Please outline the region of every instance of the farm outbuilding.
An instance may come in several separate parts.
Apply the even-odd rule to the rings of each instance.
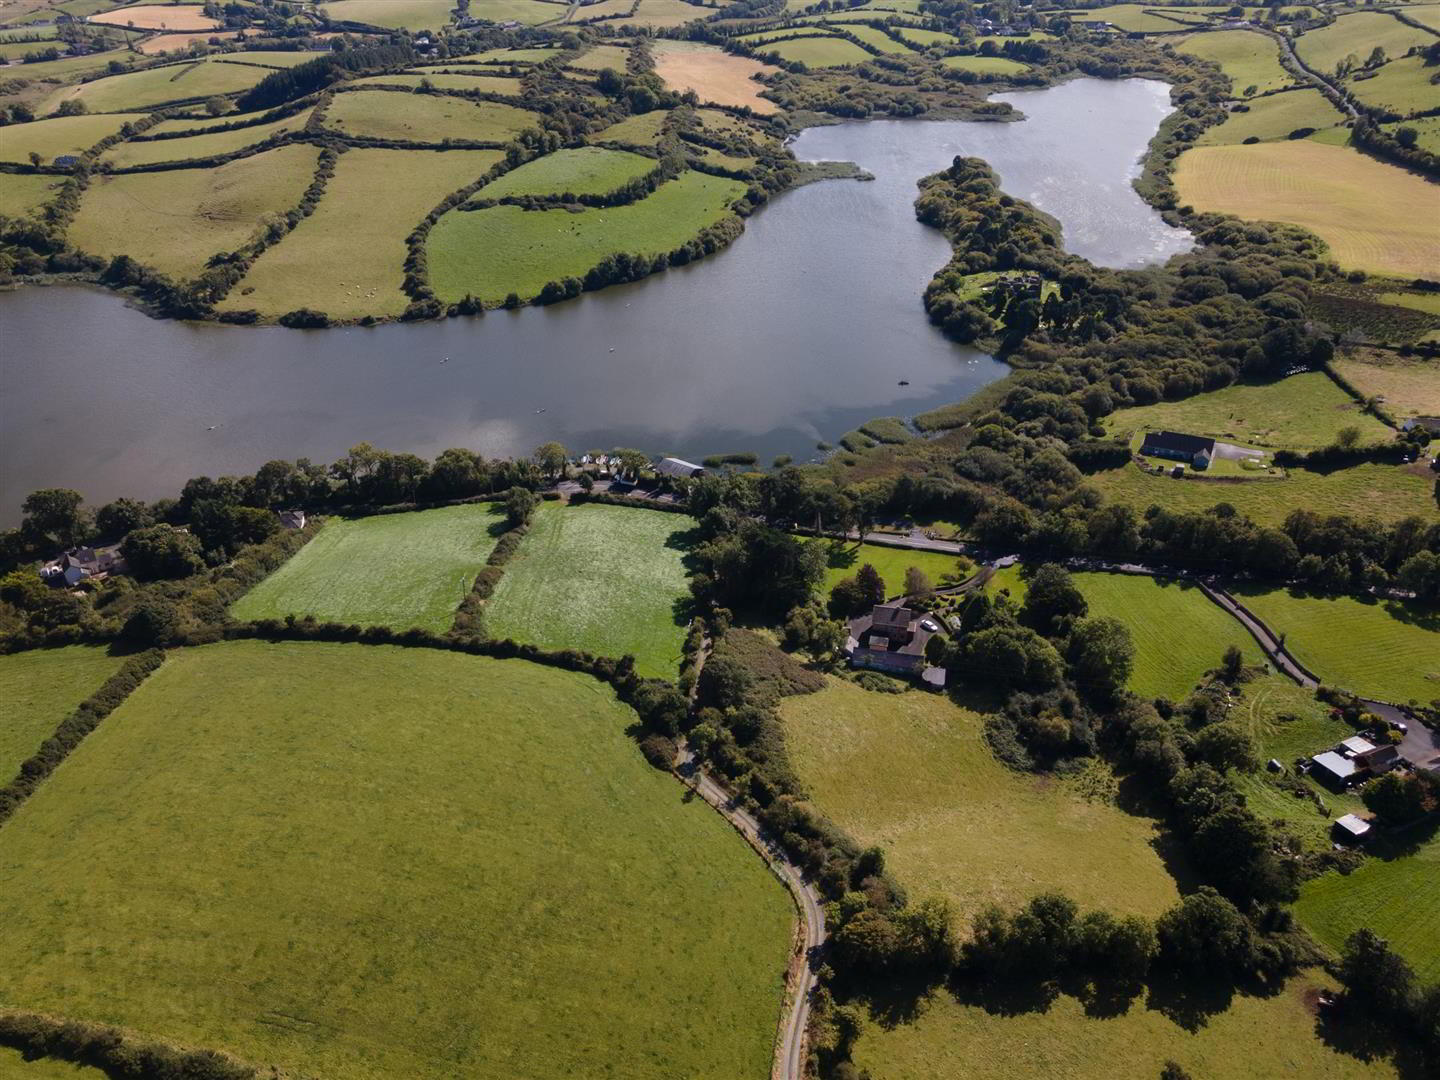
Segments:
[[[703,467],[684,460],[672,457],[667,457],[660,460],[654,467],[658,475],[679,478],[691,478],[704,475],[705,471]]]

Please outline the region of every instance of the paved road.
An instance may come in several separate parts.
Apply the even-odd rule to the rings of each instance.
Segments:
[[[1306,689],[1315,689],[1319,684],[1318,680],[1291,655],[1282,643],[1259,618],[1254,616],[1229,594],[1222,589],[1201,582],[1200,586],[1205,595],[1242,624],[1256,641],[1273,664],[1280,670]]]
[[[754,817],[736,804],[729,794],[700,768],[691,751],[682,742],[676,770],[702,798],[725,817],[767,861],[794,896],[803,924],[803,950],[798,959],[798,970],[790,988],[792,996],[787,1013],[782,1019],[780,1041],[771,1080],[803,1080],[805,1069],[805,1039],[811,1004],[811,997],[816,981],[813,958],[825,940],[824,911],[819,893],[804,880],[803,872],[792,863],[780,847],[769,840]]]

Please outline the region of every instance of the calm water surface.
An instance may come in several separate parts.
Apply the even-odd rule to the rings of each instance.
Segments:
[[[576,451],[625,445],[691,457],[736,450],[810,458],[817,444],[877,415],[908,415],[964,398],[1007,371],[988,355],[947,342],[925,319],[920,294],[950,253],[945,239],[914,221],[915,182],[963,153],[990,159],[1008,192],[1032,200],[1062,221],[1067,247],[1099,263],[1130,266],[1159,261],[1189,245],[1187,234],[1168,229],[1128,186],[1139,156],[1169,107],[1164,84],[1139,80],[1112,83],[1086,79],[1041,91],[1001,95],[1027,114],[1025,123],[871,122],[808,130],[794,145],[802,159],[854,160],[876,176],[874,183],[825,182],[785,194],[751,219],[743,236],[727,251],[701,263],[553,307],[417,325],[302,332],[161,322],[124,307],[114,295],[80,286],[27,289],[0,297],[0,522],[13,523],[25,493],[42,486],[76,487],[94,504],[121,495],[150,498],[173,494],[193,475],[246,472],[275,457],[331,460],[358,441],[428,455],[459,445],[491,455],[520,454],[553,437]]]

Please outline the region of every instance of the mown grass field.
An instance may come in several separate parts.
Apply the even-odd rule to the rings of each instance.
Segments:
[[[903,589],[906,569],[916,566],[929,576],[933,585],[939,586],[942,575],[958,573],[956,556],[941,553],[890,547],[885,545],[868,543],[858,545],[852,542],[839,543],[826,540],[820,542],[826,546],[828,559],[825,578],[821,588],[825,596],[842,579],[853,576],[865,564],[872,565],[885,582],[887,596],[898,596]]]
[[[1440,215],[1416,216],[1413,209],[1433,202],[1433,188],[1421,177],[1365,156],[1350,148],[1302,140],[1246,146],[1201,147],[1187,151],[1178,159],[1175,181],[1181,201],[1198,209],[1232,214],[1251,220],[1288,222],[1309,229],[1328,244],[1332,256],[1343,267],[1409,278],[1426,276],[1440,263]]]
[[[730,205],[745,192],[743,183],[688,171],[661,186],[648,197],[630,205],[572,213],[563,209],[532,211],[509,205],[478,211],[453,211],[440,218],[427,241],[433,290],[442,300],[457,301],[468,293],[494,303],[513,290],[524,300],[536,296],[547,282],[570,276],[580,277],[611,253],[662,254],[672,251],[730,213]]]
[[[1025,70],[1028,65],[1003,57],[991,57],[976,55],[949,56],[942,61],[944,66],[959,70],[985,75],[1008,75]]]
[[[1262,447],[1308,449],[1332,444],[1341,428],[1359,427],[1364,442],[1388,440],[1393,434],[1388,427],[1361,409],[1358,403],[1322,372],[1310,372],[1267,383],[1241,383],[1178,401],[1122,409],[1103,419],[1108,431],[1123,439],[1142,431],[1170,430],[1225,439]]]
[[[628,508],[598,505],[569,507],[546,503],[537,510],[531,528],[483,611],[483,624],[488,636],[536,644],[549,649],[573,648],[611,657],[632,654],[641,675],[676,678],[687,620],[680,610],[688,595],[684,534],[695,524],[689,517]]]
[[[29,216],[56,196],[59,183],[63,183],[63,178],[48,175],[30,174],[0,173],[0,214],[13,217]]]
[[[267,124],[261,124],[229,131],[208,133],[181,138],[121,143],[103,156],[104,161],[117,167],[126,167],[192,159],[232,153],[261,143],[274,136],[303,129],[309,114],[302,113]]]
[[[1306,974],[1292,979],[1275,998],[1236,996],[1227,1010],[1190,1029],[1138,1001],[1121,1017],[1089,1018],[1076,998],[1061,996],[1045,1011],[1009,1015],[961,1003],[945,992],[935,994],[915,1022],[892,1025],[868,1022],[853,1054],[856,1064],[887,1080],[927,1080],[962,1076],[969,1080],[1009,1080],[1021,1076],[1062,1080],[1152,1080],[1171,1059],[1193,1076],[1213,1080],[1293,1080],[1297,1077],[1323,1077],[1327,1080],[1394,1080],[1398,1073],[1386,1060],[1362,1061],[1330,1048],[1315,1035],[1315,1002],[1320,988],[1336,988],[1322,974]]]
[[[399,514],[331,520],[299,553],[235,603],[231,613],[240,620],[312,615],[322,621],[446,631],[451,627],[455,612],[505,527],[502,513],[491,504],[475,504]]]
[[[1342,514],[1361,518],[1372,516],[1389,523],[1414,514],[1424,515],[1435,513],[1434,482],[1423,467],[1363,464],[1325,474],[1299,469],[1289,470],[1285,477],[1221,482],[1191,478],[1179,480],[1143,472],[1132,464],[1086,476],[1085,483],[1098,489],[1106,498],[1128,505],[1142,513],[1153,504],[1178,512],[1200,512],[1224,502],[1258,523],[1278,526],[1293,509],[1305,507],[1323,515]]]
[[[773,53],[788,61],[805,63],[810,68],[825,68],[860,63],[870,58],[870,54],[853,43],[841,38],[828,37],[807,37],[767,44],[763,48],[763,53]]]
[[[1345,117],[1316,89],[1295,89],[1248,101],[1248,111],[1235,111],[1220,125],[1207,129],[1197,141],[1198,145],[1237,145],[1252,137],[1263,141],[1285,139],[1293,132],[1306,128],[1324,129],[1340,124]]]
[[[1349,79],[1349,88],[1365,104],[1386,109],[1401,116],[1435,108],[1440,101],[1440,92],[1430,80],[1435,68],[1425,66],[1422,56],[1409,56],[1394,60],[1381,66],[1372,77],[1363,79],[1353,78]]]
[[[313,177],[319,151],[311,145],[281,147],[216,167],[97,177],[86,191],[67,236],[81,251],[108,257],[125,254],[145,265],[182,279],[198,275],[213,254],[235,250],[254,238],[267,215],[283,214],[297,205]]]
[[[1337,371],[1366,395],[1377,395],[1383,398],[1385,407],[1401,419],[1419,415],[1440,415],[1440,360],[1417,357],[1404,358],[1392,352],[1376,350],[1357,351],[1350,356],[1342,352],[1335,357],[1334,364]]]
[[[440,30],[450,24],[450,12],[454,6],[452,0],[335,0],[318,6],[332,20],[362,23],[387,29]]]
[[[278,244],[270,246],[219,306],[221,310],[256,310],[272,318],[294,309],[302,296],[306,305],[335,318],[400,315],[412,300],[402,290],[408,235],[425,215],[447,196],[483,176],[502,156],[499,150],[424,151],[352,149],[341,156],[317,209]],[[408,177],[404,185],[394,183],[397,174]]]
[[[1201,33],[1185,38],[1175,46],[1178,51],[1215,62],[1231,80],[1233,92],[1238,96],[1253,86],[1261,92],[1291,85],[1293,79],[1280,63],[1277,44],[1263,34],[1242,30],[1231,30]]]
[[[602,683],[555,669],[428,650],[308,643],[238,642],[179,652],[93,734],[0,833],[0,893],[9,898],[0,955],[7,1000],[283,1066],[299,1074],[360,1080],[596,1076],[647,1078],[761,1076],[769,1066],[794,910],[783,888],[719,815],[645,763],[623,731],[635,718]]]
[[[103,646],[70,646],[65,648],[35,650],[0,657],[0,784],[8,783],[15,776],[20,764],[38,750],[41,744],[70,713],[119,669],[124,659],[109,654]]]
[[[1325,74],[1332,74],[1339,63],[1353,53],[1361,64],[1367,59],[1374,47],[1382,46],[1389,57],[1403,56],[1412,45],[1429,45],[1436,38],[1423,30],[1410,26],[1387,14],[1371,12],[1342,15],[1331,24],[1303,33],[1296,42],[1296,52],[1307,65]]]
[[[0,161],[27,163],[32,152],[37,153],[46,163],[63,154],[78,154],[118,131],[124,123],[142,119],[144,114],[107,115],[64,117],[7,126],[0,130]]]
[[[52,113],[65,100],[79,100],[91,113],[147,110],[165,103],[237,93],[251,87],[270,73],[263,68],[207,60],[203,62],[175,64],[112,76],[74,86],[64,87],[51,94],[37,112]]]
[[[1435,903],[1435,882],[1440,879],[1440,839],[1433,827],[1410,831],[1392,851],[1381,845],[1372,845],[1370,858],[1347,877],[1331,872],[1304,884],[1294,910],[1301,924],[1321,942],[1338,952],[1349,934],[1364,926],[1385,938],[1415,968],[1423,983],[1434,983],[1440,976],[1440,904]]]
[[[1153,821],[1124,813],[1101,797],[1086,798],[1077,782],[1017,773],[996,760],[983,739],[982,715],[941,696],[915,691],[897,695],[875,693],[834,678],[822,692],[785,698],[780,707],[792,761],[815,806],[863,844],[883,847],[887,865],[915,899],[939,894],[950,899],[963,922],[991,902],[1010,908],[1047,889],[1062,889],[1083,906],[1154,916],[1177,900],[1177,888],[1151,844],[1156,834]]]
[[[497,143],[507,142],[525,128],[539,126],[536,114],[514,106],[493,102],[475,102],[461,98],[389,91],[360,90],[336,95],[325,116],[325,127],[353,135],[435,144],[450,139]]]
[[[523,194],[544,196],[602,194],[614,191],[652,171],[658,165],[654,159],[640,155],[598,147],[589,146],[555,151],[512,170],[478,191],[475,199],[498,199],[506,196]]]
[[[1198,685],[1206,671],[1218,667],[1225,649],[1233,644],[1241,649],[1249,663],[1261,663],[1263,658],[1258,646],[1238,622],[1215,605],[1196,586],[1141,576],[1101,573],[1078,573],[1073,578],[1089,604],[1089,617],[1109,616],[1121,620],[1129,629],[1136,650],[1130,688],[1142,696],[1181,700]]]
[[[759,96],[764,87],[751,77],[756,74],[773,73],[775,69],[750,58],[728,54],[718,48],[698,43],[678,41],[657,41],[653,47],[657,74],[671,87],[682,92],[693,89],[701,101],[723,105],[748,107],[764,115],[777,111],[778,107],[772,102]]]
[[[1323,596],[1239,586],[1232,591],[1277,634],[1284,635],[1287,648],[1324,683],[1382,700],[1427,702],[1440,697],[1440,615],[1414,604],[1343,596]]]

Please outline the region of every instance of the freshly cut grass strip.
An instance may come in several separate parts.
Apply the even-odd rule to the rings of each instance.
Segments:
[[[342,154],[318,208],[279,243],[270,246],[220,306],[221,310],[254,310],[273,318],[295,309],[302,294],[307,305],[337,319],[400,315],[412,300],[403,291],[406,239],[419,220],[451,193],[476,181],[503,157],[499,150],[411,151],[361,148]],[[406,176],[406,184],[395,184],[396,176]]]
[[[378,138],[437,144],[447,139],[505,143],[526,128],[538,126],[538,117],[532,112],[497,102],[476,102],[455,97],[386,91],[362,90],[337,94],[325,115],[325,126],[349,134]]]
[[[200,158],[233,153],[285,133],[303,130],[309,113],[302,113],[268,124],[249,126],[228,131],[197,135],[192,137],[121,143],[103,156],[106,162],[118,167],[127,167]]]
[[[1317,89],[1296,89],[1248,101],[1248,111],[1235,111],[1222,123],[1203,132],[1196,145],[1242,144],[1248,138],[1254,137],[1262,141],[1284,139],[1293,132],[1305,128],[1322,129],[1340,124],[1345,118]]]
[[[144,113],[54,118],[0,128],[0,162],[28,162],[30,153],[38,153],[45,163],[50,163],[57,156],[78,154],[118,131],[126,123],[144,119]]]
[[[270,216],[282,214],[296,206],[313,178],[319,151],[311,145],[294,145],[271,150],[216,167],[95,177],[86,192],[67,236],[80,250],[107,257],[124,254],[176,278],[190,278],[202,271],[211,256],[239,248],[252,239]]]
[[[443,300],[456,301],[469,293],[491,302],[501,300],[512,290],[524,298],[536,297],[547,282],[584,274],[610,253],[667,254],[729,214],[731,204],[744,193],[744,184],[689,171],[661,186],[648,197],[630,205],[574,213],[564,210],[529,211],[506,205],[479,211],[452,211],[441,218],[430,234],[428,247],[432,286]]]
[[[384,625],[396,629],[419,627],[436,632],[449,630],[458,607],[504,528],[504,518],[492,504],[478,504],[328,522],[318,535],[284,565],[235,603],[231,613],[239,620],[314,615],[318,620],[363,625]]]
[[[650,172],[658,165],[657,160],[640,155],[593,146],[559,150],[515,168],[476,193],[476,199],[496,199],[511,195],[606,194]]]
[[[60,723],[119,669],[124,660],[99,646],[70,646],[65,648],[33,650],[0,657],[0,786],[13,780],[21,763],[34,754]]]
[[[597,505],[568,507],[544,503],[537,511],[530,530],[484,610],[484,629],[493,639],[506,637],[552,649],[574,648],[613,658],[633,654],[640,675],[668,678],[676,677],[685,629],[676,609],[688,594],[684,564],[685,532],[695,524],[689,517],[621,507]]]
[[[30,1008],[129,1026],[157,1039],[216,1048],[299,1075],[357,1080],[547,1080],[557,1076],[716,1080],[765,1075],[770,1062],[795,909],[780,884],[724,820],[645,762],[624,730],[637,719],[604,684],[575,672],[425,649],[312,643],[235,642],[180,651],[103,723],[0,831],[0,893],[7,897],[0,957],[7,993]]]
[[[1174,179],[1182,201],[1202,210],[1228,213],[1252,220],[1288,222],[1309,229],[1326,242],[1340,266],[1410,278],[1431,275],[1440,263],[1440,215],[1417,214],[1416,209],[1435,205],[1434,187],[1424,179],[1392,165],[1369,158],[1352,149],[1302,140],[1247,146],[1199,147],[1181,155]]]

